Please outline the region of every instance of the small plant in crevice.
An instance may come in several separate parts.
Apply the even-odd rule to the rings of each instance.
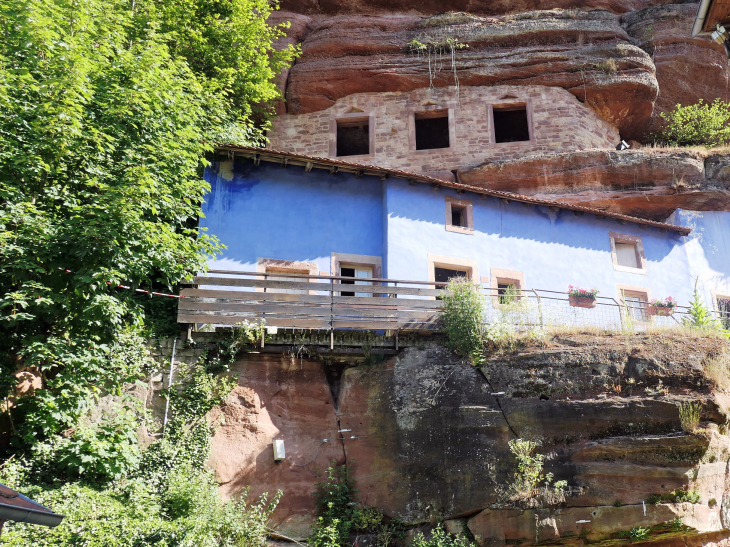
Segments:
[[[422,55],[426,57],[428,63],[429,79],[429,89],[434,87],[433,82],[435,74],[441,70],[443,66],[443,61],[446,56],[450,59],[454,82],[458,95],[459,89],[459,83],[456,66],[455,51],[470,47],[467,44],[460,42],[457,38],[449,36],[421,36],[420,38],[411,40],[407,45],[409,52],[416,54],[419,58]]]
[[[324,479],[316,484],[315,498],[317,518],[312,528],[312,534],[308,539],[308,544],[314,547],[343,547],[351,545],[350,538],[353,533],[367,533],[376,535],[378,546],[387,547],[397,540],[402,540],[405,536],[405,528],[399,519],[387,519],[378,509],[355,502],[356,491],[349,464],[338,465],[334,461],[326,471]]]
[[[256,323],[246,321],[237,324],[231,329],[226,331],[223,337],[216,341],[212,348],[205,348],[200,358],[200,362],[204,364],[206,371],[211,374],[216,374],[222,372],[229,372],[231,363],[235,362],[237,357],[246,347],[251,345],[265,336],[265,331],[264,322]]]
[[[643,541],[643,540],[647,539],[651,531],[651,528],[645,528],[638,526],[632,528],[628,531],[622,531],[618,533],[619,537],[629,538],[633,542]]]
[[[674,531],[681,531],[685,529],[686,528],[684,524],[683,519],[680,517],[676,517],[676,518],[670,521],[669,520],[670,525]]]
[[[616,500],[613,504],[614,507],[618,508],[623,506],[624,505],[620,500]]]
[[[553,473],[543,474],[545,454],[534,454],[535,449],[540,445],[536,441],[514,439],[508,442],[510,450],[517,460],[517,467],[508,488],[509,501],[522,503],[529,506],[552,505],[564,502],[568,483],[564,481],[553,482]]]
[[[661,494],[650,494],[645,503],[654,505],[661,502],[670,503],[689,503],[696,504],[700,502],[701,496],[698,490],[694,489],[689,491],[685,491],[681,489],[678,489],[672,492],[660,495]]]
[[[420,532],[416,535],[411,544],[411,547],[472,547],[475,545],[463,534],[451,535],[445,531],[442,524],[438,524],[430,533],[428,536]]]
[[[689,402],[685,403],[679,403],[678,408],[682,430],[688,433],[693,433],[697,432],[701,416],[702,406],[699,402]]]
[[[485,332],[486,315],[484,298],[480,292],[479,286],[464,278],[455,278],[450,281],[443,299],[443,330],[447,338],[447,346],[461,356],[468,358],[476,365],[481,364],[485,359],[483,344]]]

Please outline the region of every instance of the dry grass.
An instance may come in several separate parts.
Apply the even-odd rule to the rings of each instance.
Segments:
[[[686,432],[691,433],[697,433],[701,415],[702,406],[700,403],[692,402],[687,403],[683,403],[678,405],[681,424],[682,429]]]
[[[704,365],[705,369],[705,375],[715,388],[722,391],[726,391],[730,390],[730,353],[727,351],[723,351],[722,353],[706,361]]]

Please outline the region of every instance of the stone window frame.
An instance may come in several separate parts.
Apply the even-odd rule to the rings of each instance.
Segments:
[[[460,199],[449,196],[445,196],[445,227],[446,231],[470,235],[474,235],[473,202],[470,200]],[[455,226],[451,224],[452,218],[452,204],[465,208],[466,218],[466,227],[460,226]]]
[[[648,269],[643,244],[642,237],[617,232],[609,231],[609,235],[613,268],[614,270],[628,273],[632,273],[644,275],[648,275]],[[619,265],[616,247],[616,242],[620,243],[631,244],[635,246],[637,261],[642,267],[636,268]]]
[[[372,158],[375,154],[375,117],[374,113],[360,112],[355,112],[336,115],[333,113],[330,118],[329,147],[329,158],[347,158],[348,160],[352,158]],[[369,153],[356,155],[342,156],[337,156],[337,125],[338,121],[354,122],[361,121],[368,121],[369,135]]]
[[[429,153],[450,152],[454,150],[456,139],[454,108],[447,106],[430,105],[421,107],[413,107],[409,109],[408,120],[408,128],[409,152],[420,154],[425,153]],[[429,117],[440,117],[436,115],[445,112],[448,114],[449,147],[445,148],[416,150],[416,135],[415,122],[416,114],[422,114],[426,113]]]
[[[517,289],[523,290],[526,289],[524,272],[520,271],[497,268],[490,268],[490,276],[489,283],[490,289],[490,294],[492,298],[493,305],[498,308],[504,305],[499,302],[498,285],[502,282],[514,283]],[[521,300],[524,296],[520,293],[517,298]]]
[[[722,321],[721,312],[718,305],[718,299],[730,300],[730,290],[721,291],[711,290],[712,307],[718,320]]]
[[[256,267],[257,273],[286,273],[299,274],[303,273],[307,275],[319,275],[318,265],[314,262],[285,260],[258,257]],[[309,289],[308,294],[312,295],[316,295],[317,291]],[[261,287],[254,290],[257,292],[264,292],[265,288]],[[310,280],[310,282],[317,282],[317,280]],[[292,281],[296,281],[296,278],[292,278]]]
[[[469,279],[478,284],[480,279],[478,265],[476,260],[442,255],[431,254],[427,254],[428,272],[428,280],[435,283],[435,267],[445,268],[462,271],[467,271]],[[430,300],[436,300],[435,296],[430,297]]]
[[[637,286],[622,284],[616,284],[617,290],[618,300],[621,305],[626,306],[623,298],[625,292],[642,294],[646,303],[646,308],[651,300],[651,290],[647,287]],[[641,321],[644,323],[648,323],[652,321],[652,317],[647,314],[646,321]],[[622,315],[622,321],[624,321],[623,313]]]
[[[530,145],[535,144],[535,137],[532,98],[514,99],[500,101],[493,103],[487,104],[487,112],[488,126],[490,145],[496,147],[514,145]],[[526,110],[527,119],[529,140],[523,141],[496,143],[496,136],[494,120],[494,109],[514,108],[524,106]]]
[[[331,276],[340,276],[340,270],[343,264],[345,265],[364,266],[372,268],[373,278],[382,279],[382,257],[371,255],[364,255],[347,253],[331,252]],[[333,283],[340,283],[340,280],[332,280]],[[382,295],[373,293],[372,296],[380,296]],[[358,292],[349,290],[345,292]],[[373,283],[378,285],[381,283]]]

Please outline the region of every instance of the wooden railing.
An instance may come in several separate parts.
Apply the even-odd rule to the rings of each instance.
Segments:
[[[413,330],[437,330],[442,301],[435,299],[442,294],[445,283],[413,281],[277,273],[235,272],[211,270],[208,276],[194,277],[193,284],[197,287],[182,289],[179,304],[178,323],[231,325],[244,321],[264,321],[267,326],[321,329]],[[343,293],[358,293],[354,297]]]

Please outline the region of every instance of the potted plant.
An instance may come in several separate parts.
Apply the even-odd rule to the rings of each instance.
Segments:
[[[668,297],[663,300],[655,299],[647,304],[647,314],[651,316],[657,315],[660,316],[672,316],[677,305],[676,300],[671,297]]]
[[[596,289],[586,289],[570,285],[568,293],[569,295],[569,304],[574,307],[593,308],[596,306],[596,298],[599,291]]]

